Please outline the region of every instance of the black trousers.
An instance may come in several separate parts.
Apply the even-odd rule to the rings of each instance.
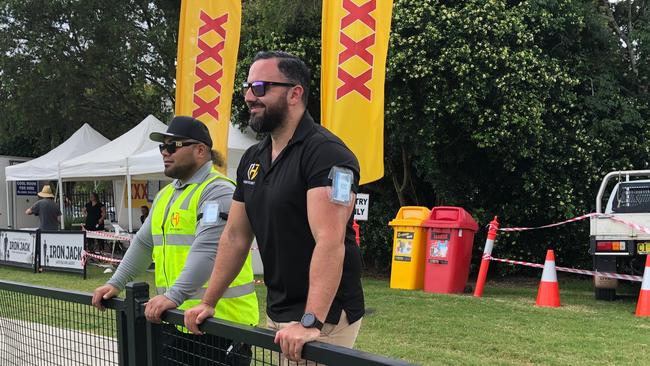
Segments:
[[[251,346],[241,342],[236,342],[217,336],[209,334],[202,335],[196,335],[179,331],[175,326],[168,324],[163,324],[160,328],[161,340],[160,338],[161,351],[158,355],[160,361],[155,364],[160,365],[178,366],[182,365],[195,366],[214,366],[218,365],[235,366],[249,366],[251,362],[252,356]]]

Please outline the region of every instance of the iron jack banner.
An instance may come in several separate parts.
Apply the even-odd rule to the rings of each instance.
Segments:
[[[85,232],[80,231],[78,232],[73,231],[65,232],[62,231],[58,232],[41,232],[40,237],[40,266],[44,268],[71,272],[84,273],[85,277],[85,263],[83,256],[85,237]]]
[[[322,14],[322,38],[321,119],[324,126],[341,138],[355,154],[360,162],[361,172],[360,184],[371,182],[381,178],[384,174],[383,153],[384,88],[386,68],[386,61],[390,31],[393,0],[324,0]]]
[[[176,101],[175,110],[176,115],[190,115],[204,122],[209,128],[215,149],[227,160],[227,145],[231,106],[240,34],[241,16],[241,0],[198,1],[194,0],[183,0],[181,4],[178,49]],[[225,165],[221,172],[226,173]]]
[[[37,233],[32,231],[25,231],[3,230],[0,233],[0,262],[6,265],[29,268],[35,268],[36,243]]]

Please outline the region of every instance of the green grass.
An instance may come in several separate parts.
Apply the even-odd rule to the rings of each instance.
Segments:
[[[628,294],[613,302],[594,301],[591,281],[584,277],[560,276],[562,308],[539,308],[534,306],[538,279],[518,279],[510,281],[487,282],[483,299],[465,295],[448,295],[389,289],[387,280],[366,278],[364,284],[368,313],[364,318],[356,348],[364,351],[425,365],[461,364],[466,365],[580,365],[603,364],[630,365],[647,364],[647,351],[650,347],[650,318],[638,318],[634,316],[638,286],[624,288]],[[103,269],[89,265],[88,280],[83,280],[78,275],[49,272],[34,274],[26,270],[0,267],[0,279],[87,292],[104,283],[111,275],[102,273]],[[265,324],[264,308],[265,288],[259,284],[256,288],[260,302],[260,324]],[[141,280],[153,281],[153,274],[147,273]]]
[[[81,274],[47,271],[35,274],[31,270],[0,266],[0,280],[28,283],[34,285],[53,288],[69,289],[82,292],[92,292],[95,288],[104,284],[110,278],[113,273],[102,273],[106,269],[92,265],[87,265],[87,278],[85,281]],[[147,272],[139,277],[138,275],[137,281],[143,281],[150,283],[150,293],[156,289],[153,286],[153,273]]]
[[[461,295],[430,294],[417,291],[389,290],[385,281],[369,280],[364,281],[368,308],[376,310],[365,318],[357,344],[358,349],[429,365],[448,364],[474,364],[516,365],[527,364],[560,365],[623,364],[635,365],[647,363],[647,351],[650,344],[650,318],[634,318],[635,298],[630,296],[614,302],[598,302],[594,300],[590,281],[583,279],[561,278],[560,283],[562,308],[539,308],[534,306],[537,287],[536,280],[511,283],[487,283],[483,298]]]

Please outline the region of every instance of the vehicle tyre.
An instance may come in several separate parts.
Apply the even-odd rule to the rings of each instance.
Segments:
[[[594,288],[595,299],[598,300],[612,301],[616,299],[616,289],[614,288]]]

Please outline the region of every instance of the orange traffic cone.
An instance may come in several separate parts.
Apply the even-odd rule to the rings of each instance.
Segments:
[[[644,273],[643,280],[637,304],[636,312],[636,316],[650,316],[650,255],[646,255],[646,260]]]
[[[555,258],[553,250],[548,250],[540,283],[537,296],[536,305],[542,307],[559,307],[560,305],[559,285],[558,284],[555,263]]]

